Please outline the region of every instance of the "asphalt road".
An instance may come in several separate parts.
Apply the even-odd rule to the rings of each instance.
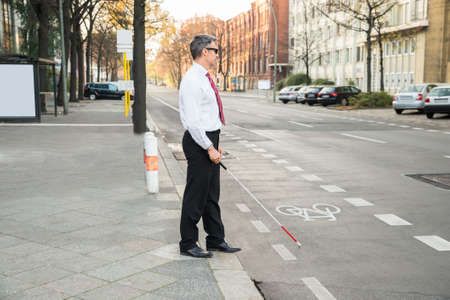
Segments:
[[[434,185],[405,176],[419,174],[450,174],[450,117],[442,115],[432,121],[414,113],[398,116],[392,110],[346,111],[294,104],[274,104],[265,100],[241,97],[223,97],[225,115],[228,125],[222,130],[221,143],[226,154],[223,161],[235,177],[222,170],[222,185],[221,202],[227,237],[231,244],[244,248],[238,255],[243,266],[255,281],[266,299],[450,299],[450,190],[444,185]],[[178,115],[177,93],[173,90],[149,87],[148,110],[175,152],[179,150],[179,145],[183,131]],[[280,227],[281,223],[303,246],[299,247]],[[442,176],[437,179],[448,183],[448,177]]]

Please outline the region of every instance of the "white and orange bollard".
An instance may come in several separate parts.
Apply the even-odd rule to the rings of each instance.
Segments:
[[[158,142],[156,136],[151,132],[147,132],[144,136],[144,160],[146,167],[146,183],[147,189],[149,193],[159,193],[158,166]]]

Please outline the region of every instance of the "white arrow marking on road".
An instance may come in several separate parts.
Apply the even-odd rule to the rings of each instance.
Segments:
[[[286,166],[285,168],[290,171],[293,172],[305,171],[303,169],[297,166]]]
[[[297,258],[282,244],[274,244],[272,246],[276,252],[280,255],[282,259],[288,261],[293,260],[297,260]]]
[[[265,226],[265,225],[262,221],[258,220],[254,221],[251,221],[251,222],[258,231],[258,232],[263,233],[267,233],[271,231]]]
[[[431,235],[427,236],[415,236],[413,237],[433,248],[438,251],[450,251],[450,242],[438,236],[434,235]]]
[[[379,140],[363,137],[350,134],[342,133],[339,134],[341,135],[354,138],[367,141],[383,144],[387,143],[387,142]]]
[[[368,201],[365,200],[361,198],[345,198],[343,199],[352,205],[358,207],[369,206],[373,206],[373,204]]]
[[[250,211],[250,210],[247,205],[241,203],[237,203],[236,205],[241,212],[245,213],[249,213]]]
[[[319,300],[335,300],[337,299],[314,277],[310,277],[308,278],[302,278],[302,280],[306,286],[310,289]]]
[[[325,190],[332,193],[342,192],[346,192],[345,190],[335,185],[321,185],[320,187]]]
[[[296,125],[307,127],[310,128],[313,128],[313,126],[311,125],[300,123],[292,121],[290,121],[288,122]]]
[[[324,181],[321,178],[315,175],[311,174],[306,174],[301,176],[303,177],[303,178],[308,181]]]
[[[289,162],[285,160],[273,160],[271,161],[277,164],[286,164]]]
[[[389,225],[394,226],[405,226],[412,225],[412,224],[401,218],[393,214],[375,214],[374,216],[383,222]]]

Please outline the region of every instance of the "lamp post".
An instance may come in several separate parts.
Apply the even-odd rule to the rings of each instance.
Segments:
[[[65,53],[64,32],[63,10],[63,1],[59,0],[59,19],[60,23],[61,39],[61,68],[60,73],[61,71],[63,75],[61,76],[62,82],[59,84],[62,84],[62,94],[63,100],[64,114],[68,114],[67,88],[66,80],[66,68]]]
[[[274,21],[275,40],[274,56],[274,65],[273,84],[273,101],[275,104],[276,100],[276,81],[277,75],[276,77],[277,69],[277,42],[278,38],[277,21],[274,9],[272,5],[272,1],[270,0],[268,0],[268,1],[271,11]]]

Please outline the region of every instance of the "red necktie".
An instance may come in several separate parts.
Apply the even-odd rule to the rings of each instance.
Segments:
[[[223,112],[223,108],[220,96],[214,82],[211,77],[208,71],[206,74],[210,82],[211,86],[213,89],[215,93],[219,109],[219,111],[220,119],[223,125],[225,125],[225,121]]]

